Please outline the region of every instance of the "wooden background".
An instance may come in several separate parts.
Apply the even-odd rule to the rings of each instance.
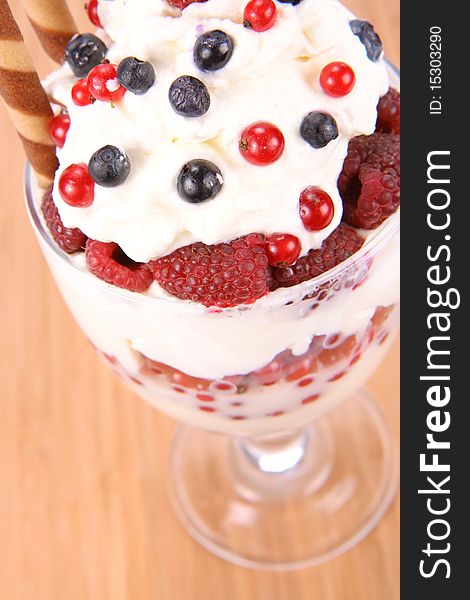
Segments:
[[[248,571],[225,563],[202,549],[181,529],[169,506],[167,460],[174,423],[132,395],[98,358],[69,315],[53,283],[28,224],[22,202],[23,153],[0,104],[0,600],[396,600],[399,596],[399,569],[398,546],[399,506],[397,501],[376,530],[354,550],[318,568],[284,574]],[[389,58],[399,63],[399,0],[346,0],[356,15],[368,18],[381,34]],[[398,435],[398,348],[397,344],[368,386],[384,408]],[[10,0],[41,74],[51,68],[21,12],[21,0]],[[89,30],[80,0],[71,0],[78,20]]]

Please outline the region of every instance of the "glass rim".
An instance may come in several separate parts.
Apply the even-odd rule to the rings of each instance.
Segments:
[[[177,307],[183,302],[185,309],[192,307],[206,312],[212,310],[189,300],[184,300],[174,297],[156,297],[119,288],[93,276],[86,267],[79,264],[56,244],[49,232],[45,229],[43,221],[39,214],[39,203],[34,200],[33,179],[34,175],[30,163],[27,161],[24,174],[24,188],[27,212],[31,223],[33,227],[50,250],[65,263],[82,274],[92,276],[94,284],[101,287],[105,291],[128,301],[139,303],[159,304]],[[272,299],[269,309],[291,302],[301,301],[304,297],[324,284],[336,279],[343,273],[347,272],[350,267],[366,261],[371,255],[375,255],[399,230],[400,226],[399,211],[387,219],[383,225],[369,235],[362,247],[355,253],[335,267],[310,280],[298,284],[289,288],[278,288],[284,292],[276,298],[274,296],[278,290],[269,293]],[[255,308],[257,301],[253,304],[221,309],[216,306],[213,310],[220,313],[238,312]],[[400,77],[398,69],[385,59],[387,67],[396,79]],[[291,294],[286,290],[292,290]]]

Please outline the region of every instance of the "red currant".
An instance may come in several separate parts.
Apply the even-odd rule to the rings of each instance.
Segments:
[[[89,173],[86,164],[72,164],[64,170],[59,179],[59,191],[62,198],[69,205],[75,207],[87,207],[91,205],[94,199],[94,188],[95,184]]]
[[[87,83],[87,79],[86,78],[78,80],[73,86],[71,93],[74,104],[81,106],[86,106],[91,104],[94,102],[94,98],[90,94]]]
[[[89,20],[90,18],[91,23],[98,27],[102,28],[102,26],[98,13],[98,0],[89,0],[88,4],[86,6],[88,14]]]
[[[180,10],[184,10],[185,8],[191,4],[196,2],[201,3],[208,1],[206,0],[169,0],[169,3],[174,6],[180,9]]]
[[[263,367],[255,371],[250,374],[250,378],[260,385],[271,385],[278,382],[282,378],[283,374],[284,366],[282,362],[277,359],[275,359]]]
[[[354,87],[356,79],[353,69],[345,63],[341,62],[331,62],[322,69],[320,76],[320,84],[324,92],[331,97],[341,97],[350,93]]]
[[[64,145],[71,121],[69,115],[66,113],[59,113],[52,118],[49,129],[51,137],[55,144],[61,149]]]
[[[122,99],[126,91],[126,89],[119,82],[117,78],[117,66],[109,63],[104,63],[94,67],[88,75],[87,82],[89,93],[98,100],[106,102],[117,102]]]
[[[268,260],[269,265],[278,267],[290,265],[294,263],[300,255],[301,247],[300,240],[294,235],[283,233],[275,233],[266,236],[265,241],[265,250]]]
[[[246,6],[244,12],[244,19],[243,24],[246,28],[250,28],[258,32],[262,32],[271,28],[274,24],[276,20],[277,12],[276,6],[272,0],[251,0]]]
[[[311,186],[302,191],[300,196],[299,209],[300,216],[304,226],[309,231],[318,231],[323,229],[331,223],[334,213],[334,203],[330,196],[320,188]]]
[[[256,122],[247,127],[242,133],[239,144],[239,148],[242,155],[247,161],[255,165],[262,166],[268,165],[279,159],[283,152],[285,144],[284,138],[282,133],[275,125],[265,122]]]

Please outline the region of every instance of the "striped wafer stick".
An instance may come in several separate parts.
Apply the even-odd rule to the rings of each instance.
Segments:
[[[49,126],[53,113],[46,95],[25,45],[22,36],[9,7],[7,0],[0,0],[0,93],[5,103],[12,121],[22,141],[27,156],[38,178],[41,185],[46,186],[52,181],[58,164],[55,152],[55,147],[49,135]]]
[[[64,62],[64,54],[67,43],[70,39],[78,30],[65,0],[23,0],[23,5],[41,43],[44,49],[53,60],[59,63]]]

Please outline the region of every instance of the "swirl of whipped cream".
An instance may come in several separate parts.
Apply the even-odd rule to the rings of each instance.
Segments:
[[[60,162],[53,197],[66,227],[78,227],[92,239],[117,242],[129,257],[141,263],[169,253],[177,248],[196,241],[214,244],[254,232],[266,233],[287,232],[300,238],[303,254],[316,247],[340,224],[343,206],[336,185],[350,138],[375,131],[377,99],[388,91],[389,80],[383,60],[371,63],[360,40],[350,29],[351,13],[335,0],[305,0],[297,6],[276,2],[277,21],[270,30],[259,33],[243,27],[244,0],[213,0],[192,4],[182,12],[162,0],[101,0],[99,9],[109,48],[107,59],[116,64],[129,55],[152,62],[156,72],[156,84],[142,97],[128,92],[116,106],[99,101],[85,107],[74,106],[70,92],[75,79],[66,64],[45,80],[49,93],[67,106],[72,121],[64,148],[57,150]],[[123,185],[113,188],[96,186],[94,203],[86,209],[65,205],[56,187],[61,172],[72,163],[87,163],[95,151],[109,143],[120,148],[130,157],[132,173]],[[200,205],[187,204],[177,193],[176,177],[184,163],[196,158],[212,161],[222,172],[224,184],[216,198]],[[258,167],[247,162],[239,152],[239,137],[246,126],[257,121],[270,121],[282,131],[286,146],[281,158],[269,166]],[[183,74],[202,79],[212,97],[209,111],[199,119],[179,116],[167,100],[170,83]],[[234,40],[234,53],[225,67],[215,72],[200,72],[193,62],[193,46],[200,33],[220,28]],[[299,194],[310,185],[324,189],[333,199],[335,211],[331,224],[320,232],[309,232],[303,227],[298,210]],[[300,137],[300,123],[309,112],[317,110],[331,114],[338,124],[339,136],[322,149],[314,149]],[[356,74],[356,85],[348,95],[338,99],[327,96],[318,84],[321,68],[333,61],[347,62]]]

